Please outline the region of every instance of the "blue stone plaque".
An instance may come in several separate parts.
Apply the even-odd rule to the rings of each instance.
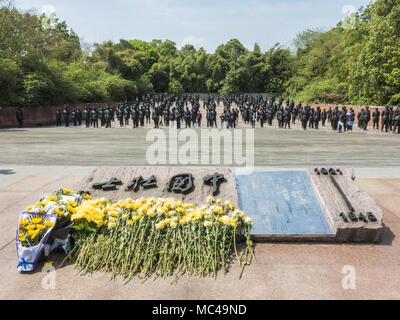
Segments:
[[[305,171],[289,171],[287,172],[255,172],[251,174],[236,175],[237,189],[240,209],[245,212],[245,214],[253,219],[252,235],[333,235],[334,233],[329,223],[316,195],[309,179]]]

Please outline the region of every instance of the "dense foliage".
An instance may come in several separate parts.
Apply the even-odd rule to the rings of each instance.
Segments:
[[[266,92],[310,103],[396,104],[400,102],[400,2],[396,0],[377,0],[361,10],[355,16],[355,28],[345,28],[341,22],[330,31],[308,30],[300,34],[295,40],[295,49],[291,51],[278,44],[264,53],[256,43],[252,51],[247,49],[235,38],[218,47],[214,53],[208,53],[202,48],[197,50],[191,45],[186,45],[179,50],[171,40],[146,42],[139,40],[120,40],[119,44],[110,41],[95,44],[91,50],[83,50],[78,37],[64,22],[57,21],[54,28],[45,28],[43,22],[48,17],[21,12],[10,6],[3,6],[0,10],[0,106],[20,106],[57,105],[65,103],[94,102],[104,102],[130,100],[139,95],[154,92],[182,93],[187,92],[220,93],[227,94],[248,92],[257,93]]]

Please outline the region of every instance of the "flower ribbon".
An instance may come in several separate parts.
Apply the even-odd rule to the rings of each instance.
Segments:
[[[17,268],[19,268],[21,266],[25,269],[27,269],[27,265],[33,265],[36,263],[32,262],[26,262],[25,258],[22,257],[19,263],[18,264]]]

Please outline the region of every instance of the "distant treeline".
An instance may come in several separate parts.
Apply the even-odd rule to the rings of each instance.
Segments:
[[[400,0],[377,0],[365,8],[361,8],[349,23],[339,22],[337,26],[326,32],[318,30],[307,30],[297,36],[293,50],[277,45],[263,53],[257,43],[252,50],[246,49],[236,38],[218,47],[214,53],[208,53],[202,48],[197,50],[191,45],[186,45],[179,50],[174,42],[157,40],[149,42],[138,40],[122,40],[118,43],[111,42],[97,43],[90,49],[82,49],[78,36],[63,22],[57,21],[53,28],[48,28],[47,17],[21,12],[10,6],[3,6],[0,10],[0,107],[55,105],[88,102],[104,102],[128,100],[147,93],[160,92],[181,94],[194,92],[232,94],[247,92],[261,93],[265,92],[307,103],[368,104],[376,105],[395,104],[400,103]]]

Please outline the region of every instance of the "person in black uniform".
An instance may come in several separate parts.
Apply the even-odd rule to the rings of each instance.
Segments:
[[[236,128],[236,114],[234,108],[230,113],[229,117],[230,127],[232,128]],[[216,118],[216,114],[215,109],[212,114],[213,120],[214,124],[215,122],[216,127],[217,127],[215,119]]]
[[[333,111],[332,110],[331,122],[331,126],[333,130],[337,130],[338,129],[339,113],[338,107],[337,105]]]
[[[125,125],[128,126],[129,126],[130,113],[129,112],[127,108],[124,108],[124,113]]]
[[[169,126],[173,127],[171,128],[176,128],[175,110],[175,107],[173,107],[169,114]]]
[[[151,123],[150,122],[151,114],[149,107],[146,107],[145,111],[146,123],[147,124]]]
[[[390,107],[386,106],[382,113],[381,129],[382,133],[385,127],[385,132],[388,132],[389,128],[389,116],[390,116],[389,112],[389,108]]]
[[[65,123],[65,126],[68,127],[69,127],[69,112],[67,107],[65,106],[63,110],[63,115]]]
[[[77,121],[79,126],[83,125],[82,124],[82,113],[80,109],[78,107],[76,110]]]
[[[100,108],[99,112],[100,124],[101,127],[105,126],[105,121],[106,123],[105,119],[104,108]]]
[[[145,111],[143,107],[140,107],[139,112],[139,119],[140,125],[142,128],[145,124]]]
[[[152,119],[154,122],[154,128],[159,128],[159,115],[157,107],[154,111],[153,109],[152,115]],[[147,119],[147,116],[146,117]]]
[[[168,107],[166,107],[163,112],[163,116],[164,124],[166,127],[169,127],[169,121],[170,115],[170,111]]]
[[[325,127],[325,123],[327,118],[327,114],[326,109],[324,109],[321,114],[321,116],[322,126]]]
[[[90,125],[90,109],[87,107],[86,106],[84,113],[85,119],[85,123],[87,129]]]
[[[309,128],[314,128],[314,116],[315,112],[314,108],[311,108],[309,120]]]
[[[138,126],[138,114],[137,110],[135,106],[134,105],[131,109],[131,116],[133,124],[133,128],[137,128]]]
[[[91,112],[91,117],[93,125],[94,128],[98,128],[98,113],[96,109],[94,107],[93,110]]]
[[[60,109],[58,107],[56,110],[56,126],[61,126],[62,118],[62,114]]]
[[[76,126],[77,126],[77,116],[75,108],[74,107],[71,113],[72,118],[73,122],[73,125]]]
[[[260,112],[259,117],[260,117],[259,121],[260,119],[260,127],[263,128],[264,126],[264,125],[266,118],[266,114],[264,109],[261,109]]]
[[[390,106],[389,109],[389,126],[391,132],[393,128],[394,113],[393,106]]]
[[[176,108],[175,112],[176,128],[179,129],[181,128],[181,120],[182,116],[179,108],[180,107]]]
[[[358,112],[357,116],[358,124],[358,128],[362,128],[363,127],[363,123],[364,119],[363,120],[364,112],[364,108],[363,108]]]
[[[393,133],[396,133],[396,128],[397,130],[397,134],[400,134],[400,107],[397,107],[395,111],[394,112],[394,120],[393,129]]]
[[[290,129],[291,115],[291,113],[289,107],[287,107],[284,112],[284,125],[285,129],[288,128]]]
[[[369,109],[369,106],[366,106],[366,109],[364,110],[363,119],[363,127],[364,131],[366,131],[370,120],[371,118],[371,113]]]
[[[277,112],[278,127],[281,128],[283,128],[284,122],[284,117],[283,112],[280,107],[279,110]]]
[[[23,112],[22,110],[19,106],[16,111],[16,118],[18,123],[18,127],[21,128],[23,127],[23,119],[24,121]]]
[[[188,107],[186,107],[186,109],[184,113],[185,128],[191,127],[191,113]]]
[[[107,107],[104,112],[106,127],[107,128],[111,128],[111,122],[112,116],[111,111],[109,107]]]
[[[124,116],[122,108],[121,110],[120,108],[117,114],[117,117],[119,121],[120,125],[120,127],[123,127],[124,125]]]
[[[315,111],[313,116],[314,118],[314,128],[318,130],[319,128],[319,123],[321,119],[321,111],[319,106],[318,105]]]
[[[381,113],[380,112],[378,108],[376,108],[372,115],[373,123],[373,129],[375,130],[379,130],[379,121]]]

